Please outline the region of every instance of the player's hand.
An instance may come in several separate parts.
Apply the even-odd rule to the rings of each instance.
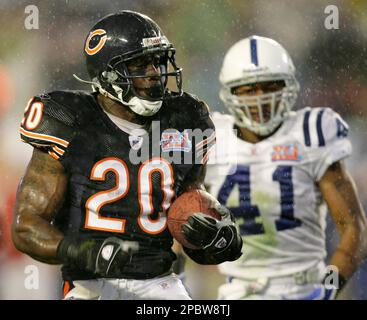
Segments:
[[[182,225],[182,230],[187,240],[192,244],[199,248],[209,252],[213,252],[213,254],[220,253],[230,246],[236,237],[237,231],[234,223],[231,218],[229,210],[223,206],[216,206],[216,210],[222,217],[221,221],[202,213],[196,213],[189,217],[188,222]]]
[[[130,258],[132,253],[138,250],[138,242],[125,241],[116,237],[111,237],[104,239],[86,239],[82,240],[78,239],[74,239],[66,237],[60,243],[57,250],[57,256],[59,260],[66,264],[72,265],[79,268],[103,277],[118,275],[126,263]]]

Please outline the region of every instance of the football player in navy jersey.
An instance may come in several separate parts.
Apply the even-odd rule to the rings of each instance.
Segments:
[[[208,154],[215,141],[214,129],[206,103],[181,90],[181,70],[175,63],[175,50],[156,23],[146,16],[132,11],[122,11],[101,19],[91,30],[85,42],[84,50],[90,81],[80,80],[92,84],[93,92],[71,91],[57,91],[33,97],[27,105],[20,131],[22,140],[34,147],[33,155],[18,190],[13,227],[13,240],[17,248],[37,260],[51,264],[62,264],[65,299],[190,299],[181,281],[170,271],[176,256],[171,249],[173,240],[166,226],[167,212],[173,200],[182,193],[193,188],[202,188]],[[223,207],[219,209],[223,217],[221,221],[207,218],[199,212],[191,218],[184,231],[193,244],[201,248],[195,250],[184,248],[185,252],[195,261],[201,264],[216,264],[237,259],[241,254],[242,241],[237,232],[229,211]],[[170,92],[166,87],[169,76],[175,78],[178,92]],[[204,133],[200,136],[192,132],[198,129]]]

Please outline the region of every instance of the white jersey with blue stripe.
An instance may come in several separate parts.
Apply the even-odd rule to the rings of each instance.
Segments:
[[[217,131],[217,145],[208,163],[206,182],[209,191],[223,204],[230,208],[234,215],[244,241],[243,254],[237,261],[221,264],[220,269],[223,274],[233,277],[248,279],[286,275],[305,270],[317,264],[325,258],[326,254],[325,244],[326,206],[317,184],[331,164],[349,156],[352,151],[351,144],[348,138],[348,127],[338,114],[328,108],[311,108],[307,107],[296,112],[292,112],[279,129],[271,136],[255,145],[239,139],[233,130],[234,122],[233,116],[214,113],[212,117]]]

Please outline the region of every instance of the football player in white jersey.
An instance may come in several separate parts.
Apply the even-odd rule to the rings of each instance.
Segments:
[[[206,184],[210,192],[235,215],[243,240],[243,255],[236,261],[219,265],[220,272],[228,277],[228,282],[219,288],[219,299],[332,299],[352,275],[365,255],[364,241],[365,229],[365,216],[359,201],[354,183],[342,161],[352,153],[351,143],[348,138],[348,126],[336,112],[329,108],[305,108],[292,112],[299,90],[299,85],[295,77],[295,68],[287,51],[277,42],[268,38],[253,36],[239,41],[230,48],[225,57],[220,74],[221,89],[220,97],[232,115],[214,113],[212,117],[217,129],[217,147],[209,162]],[[327,207],[336,225],[340,238],[339,245],[326,264],[325,231]],[[326,265],[335,266],[327,270]]]

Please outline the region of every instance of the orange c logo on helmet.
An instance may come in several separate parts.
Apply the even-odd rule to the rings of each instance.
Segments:
[[[107,35],[105,30],[103,29],[96,29],[90,33],[86,41],[85,48],[85,52],[89,55],[93,55],[97,53],[101,50],[105,43],[107,39]],[[101,36],[98,43],[92,48],[90,48],[90,43],[91,39],[95,36]]]

